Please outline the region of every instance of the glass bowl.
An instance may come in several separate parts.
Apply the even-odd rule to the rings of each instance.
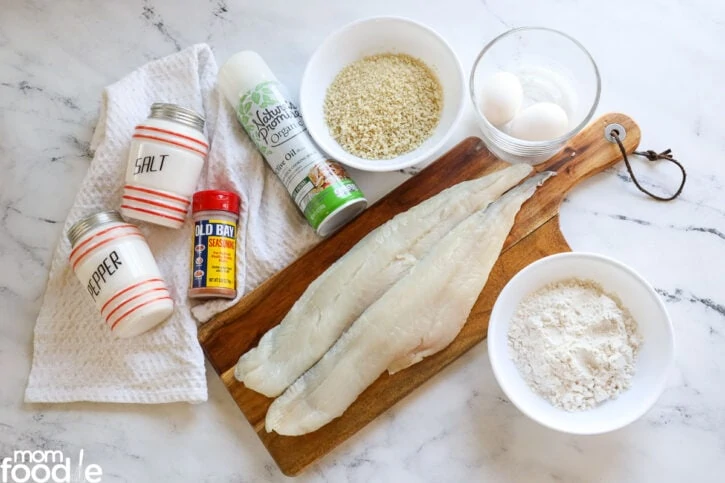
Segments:
[[[563,147],[565,143],[582,129],[592,117],[600,99],[601,81],[597,66],[590,54],[577,40],[559,31],[542,27],[523,27],[511,30],[497,37],[484,47],[474,62],[469,84],[471,98],[484,141],[489,150],[498,157],[509,162],[537,164],[551,157]],[[479,97],[483,82],[498,71],[510,72],[522,79],[524,98],[523,109],[536,102],[555,102],[567,112],[569,123],[569,131],[560,137],[545,141],[528,141],[515,138],[506,132],[507,125],[500,129],[491,124],[483,114]]]

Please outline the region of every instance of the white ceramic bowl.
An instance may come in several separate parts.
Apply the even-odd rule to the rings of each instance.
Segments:
[[[464,103],[465,83],[463,71],[455,53],[444,39],[430,28],[408,19],[395,17],[375,17],[354,22],[333,33],[320,45],[307,64],[301,83],[300,104],[306,125],[315,142],[331,157],[349,166],[368,171],[392,171],[418,164],[432,157],[442,146],[459,120]],[[404,53],[420,59],[436,73],[441,83],[443,94],[443,107],[440,121],[433,134],[415,150],[395,158],[384,160],[373,160],[361,158],[348,153],[331,136],[325,121],[323,107],[327,89],[341,69],[363,57],[386,52],[395,53]]]
[[[651,408],[664,389],[668,375],[674,363],[675,348],[673,327],[664,305],[650,284],[632,269],[614,260],[600,255],[584,253],[563,253],[544,258],[526,267],[511,279],[501,292],[492,310],[488,332],[489,357],[496,379],[511,402],[530,418],[545,426],[563,432],[577,434],[598,434],[618,429],[636,420]],[[607,401],[592,409],[578,412],[568,412],[554,406],[530,389],[520,374],[510,356],[507,339],[510,321],[520,301],[530,293],[552,282],[573,277],[594,280],[608,292],[618,296],[637,322],[643,339],[630,388],[615,399]]]

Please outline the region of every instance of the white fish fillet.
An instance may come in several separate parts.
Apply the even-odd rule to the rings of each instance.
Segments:
[[[281,322],[264,335],[257,347],[242,355],[235,369],[235,377],[249,388],[270,397],[279,395],[302,374],[318,361],[355,319],[409,270],[430,248],[463,219],[497,199],[504,192],[517,184],[531,172],[531,166],[519,164],[477,179],[460,183],[396,216],[370,233],[312,283]]]
[[[549,174],[536,176],[510,191],[493,204],[465,219],[433,246],[423,259],[360,316],[324,356],[271,404],[266,417],[266,429],[284,435],[301,435],[315,430],[341,415],[358,396],[388,368],[391,372],[403,369],[444,348],[454,339],[464,324],[487,279],[520,208]]]

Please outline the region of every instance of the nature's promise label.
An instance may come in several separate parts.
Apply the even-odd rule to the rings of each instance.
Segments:
[[[337,209],[353,200],[365,198],[363,194],[339,163],[328,159],[314,144],[308,133],[300,112],[296,105],[284,95],[282,86],[276,80],[261,83],[241,97],[237,110],[238,119],[277,176],[278,176],[312,227],[316,229],[324,219]]]

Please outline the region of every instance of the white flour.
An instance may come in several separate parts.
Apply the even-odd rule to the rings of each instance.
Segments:
[[[629,387],[641,338],[635,321],[615,296],[609,295],[595,282],[576,279],[568,279],[547,286],[525,297],[519,305],[511,322],[508,334],[509,349],[513,360],[530,387],[554,405],[569,411],[589,409],[604,401],[614,398]]]

